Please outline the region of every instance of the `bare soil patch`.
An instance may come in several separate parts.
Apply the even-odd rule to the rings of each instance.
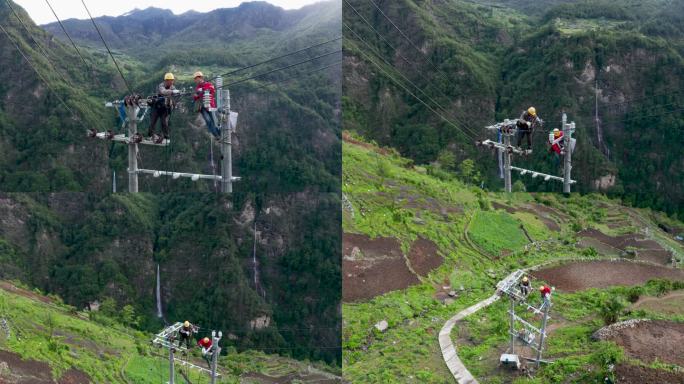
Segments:
[[[625,261],[588,261],[571,263],[543,269],[532,273],[537,279],[544,280],[561,290],[568,291],[576,291],[591,288],[604,288],[617,285],[631,286],[636,285],[641,285],[651,279],[662,278],[673,280],[684,280],[684,270],[645,264],[633,263]]]
[[[644,321],[636,323],[633,327],[625,327],[616,331],[616,334],[609,339],[623,347],[627,355],[632,358],[638,359],[648,364],[657,361],[684,366],[684,355],[682,352],[682,345],[684,345],[684,323],[678,323],[660,320],[655,320],[651,321]]]
[[[622,384],[684,384],[684,373],[674,373],[662,370],[640,366],[624,364],[620,364],[616,366],[615,372],[616,382]]]
[[[372,145],[355,139],[351,137],[348,133],[344,132],[343,131],[342,137],[345,142],[359,146],[374,151],[383,155],[387,155],[391,152],[383,148],[377,147]]]
[[[241,382],[257,384],[277,384],[300,383],[334,384],[343,382],[339,379],[335,379],[319,374],[312,373],[310,374],[302,374],[298,373],[294,374],[289,374],[277,377],[273,376],[269,376],[262,373],[248,373],[241,376]]]
[[[88,384],[92,382],[89,376],[85,373],[77,369],[71,368],[63,374],[61,378],[59,379],[58,384]]]
[[[637,258],[641,260],[645,260],[661,264],[669,264],[671,256],[670,252],[666,250],[659,244],[656,241],[644,238],[641,234],[634,233],[617,236],[612,236],[605,234],[598,230],[594,229],[586,229],[581,231],[577,234],[580,238],[580,247],[582,241],[589,241],[594,243],[598,242],[623,252],[627,251],[630,249],[636,250]],[[593,247],[600,252],[600,247]]]
[[[438,248],[436,244],[430,240],[420,237],[412,244],[408,258],[414,271],[421,276],[425,276],[434,269],[440,266],[443,262],[442,256],[438,254]]]
[[[362,301],[392,291],[402,289],[420,282],[418,278],[410,271],[406,263],[398,240],[393,238],[380,238],[372,239],[364,235],[344,233],[343,238],[343,302]]]
[[[22,360],[20,356],[12,352],[0,350],[0,366],[6,366],[7,370],[0,370],[0,383],[25,384],[54,384],[50,366],[46,363],[33,360]]]
[[[5,281],[0,281],[0,288],[8,292],[21,296],[34,300],[50,304],[54,302],[51,299],[47,297],[22,288],[17,287],[9,282]]]

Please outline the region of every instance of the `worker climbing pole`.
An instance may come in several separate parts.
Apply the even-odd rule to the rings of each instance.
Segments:
[[[556,176],[518,167],[512,165],[512,155],[526,156],[532,153],[530,134],[534,131],[532,127],[539,126],[543,123],[538,117],[535,110],[531,107],[518,119],[506,119],[502,122],[487,126],[486,129],[494,131],[503,138],[503,143],[491,140],[477,141],[476,145],[494,150],[503,155],[503,171],[505,191],[509,193],[512,192],[511,173],[512,169],[523,175],[529,174],[534,178],[541,176],[544,181],[562,181],[564,193],[570,193],[570,186],[577,182],[570,177],[571,163],[571,154],[575,146],[575,139],[570,138],[575,129],[575,122],[567,123],[567,117],[564,112],[562,119],[563,145],[566,149],[563,154],[564,158],[564,169],[562,177]],[[525,150],[520,147],[523,138],[527,138],[530,146]],[[512,146],[510,141],[512,136],[517,136],[517,146]],[[558,143],[550,139],[551,150]]]
[[[164,81],[158,86],[156,95],[144,98],[139,95],[130,95],[121,100],[105,103],[106,107],[116,107],[125,111],[124,123],[127,128],[127,133],[115,134],[112,130],[101,132],[91,129],[87,132],[88,137],[123,143],[128,145],[128,191],[134,193],[138,192],[138,174],[150,174],[154,177],[171,176],[173,180],[184,176],[194,181],[201,179],[213,180],[220,182],[222,193],[232,193],[232,182],[241,179],[232,175],[232,136],[236,128],[238,114],[230,110],[230,94],[228,89],[224,89],[223,80],[220,76],[216,78],[217,87],[205,80],[201,72],[196,72],[194,77],[196,86],[194,97],[199,106],[198,110],[204,119],[208,129],[219,142],[221,150],[221,175],[176,172],[165,170],[143,169],[138,167],[139,145],[158,146],[168,146],[170,142],[168,123],[169,116],[177,98],[189,94],[175,89],[173,74],[167,73],[164,77]],[[147,139],[138,133],[138,122],[142,121],[151,107],[152,109],[152,119]],[[162,136],[157,136],[154,131],[156,121],[161,121],[162,129]]]

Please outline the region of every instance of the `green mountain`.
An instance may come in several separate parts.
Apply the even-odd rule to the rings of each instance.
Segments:
[[[220,328],[227,335],[226,344],[239,350],[262,350],[302,359],[320,360],[339,367],[340,357],[340,281],[339,198],[331,195],[301,194],[284,198],[271,198],[255,204],[253,200],[232,201],[212,194],[114,194],[104,198],[78,193],[53,194],[5,194],[0,199],[0,209],[3,219],[0,225],[0,257],[3,267],[0,278],[17,280],[48,293],[58,295],[69,305],[80,309],[95,301],[106,303],[116,311],[130,305],[138,329],[148,332],[158,331],[164,323],[189,320],[204,327]],[[159,271],[160,297],[156,300],[157,267]]]
[[[507,118],[517,118],[529,105],[534,105],[547,124],[534,139],[535,153],[527,159],[514,159],[514,164],[547,173],[560,174],[547,152],[546,131],[559,126],[562,111],[577,123],[577,151],[573,158],[573,177],[578,180],[577,190],[584,193],[602,191],[640,207],[651,207],[681,217],[683,210],[682,152],[676,149],[681,143],[682,116],[681,91],[684,80],[682,19],[684,12],[681,2],[664,0],[634,1],[462,1],[432,2],[404,0],[398,2],[375,2],[401,33],[369,2],[351,1],[344,5],[344,21],[354,32],[345,29],[345,84],[343,100],[345,127],[381,144],[391,146],[420,165],[440,161],[447,170],[466,159],[474,160],[487,188],[497,190],[503,183],[497,178],[497,157],[473,147],[474,140],[497,139],[482,127]],[[527,178],[524,183],[530,191],[561,191],[560,186]],[[400,80],[407,89],[423,100],[434,113],[395,82]],[[597,98],[599,122],[597,127],[595,116]],[[448,124],[435,111],[454,123]],[[375,27],[374,32],[361,16]],[[403,75],[418,87],[410,85]]]
[[[103,108],[105,101],[121,98],[129,92],[89,20],[65,20],[65,27],[79,44],[87,66],[81,60],[55,24],[37,28],[20,6],[12,5],[29,29],[27,33],[6,3],[0,6],[0,21],[55,92],[50,93],[4,34],[0,38],[3,53],[0,72],[3,100],[0,106],[1,156],[0,189],[4,191],[74,191],[105,192],[110,190],[114,171],[119,189],[126,189],[127,148],[86,138],[84,134],[87,127],[120,131],[116,110]],[[339,3],[325,2],[288,12],[265,3],[247,3],[237,8],[218,10],[206,14],[190,13],[176,16],[167,11],[152,9],[137,11],[115,18],[104,17],[95,19],[132,89],[144,95],[152,95],[164,73],[170,70],[177,75],[177,87],[191,89],[193,72],[200,69],[210,77],[338,37],[340,28]],[[339,66],[332,66],[324,71],[317,70],[336,62],[338,55],[331,55],[230,87],[232,109],[241,114],[233,147],[234,174],[243,177],[239,190],[262,194],[316,189],[325,192],[336,190],[339,184]],[[212,174],[211,159],[218,163],[219,147],[211,141],[201,118],[191,112],[192,100],[186,97],[171,118],[172,144],[165,148],[140,148],[140,164],[147,168]],[[226,77],[226,84],[302,61],[339,49],[338,41]],[[183,180],[173,181],[141,176],[141,190],[150,192],[213,191],[211,183]],[[55,69],[43,56],[31,37],[47,50]],[[55,94],[64,99],[72,113],[62,106]],[[147,131],[148,119],[138,126],[141,132]]]
[[[343,367],[345,378],[354,383],[443,383],[455,381],[445,362],[439,336],[445,323],[459,312],[495,294],[495,284],[517,269],[549,264],[530,274],[534,290],[542,283],[555,285],[544,358],[554,363],[537,368],[528,362],[528,374],[503,369],[498,362],[508,345],[509,300],[501,300],[462,319],[447,333],[461,361],[474,377],[481,383],[578,383],[601,382],[606,374],[621,378],[618,382],[681,381],[682,361],[669,359],[666,352],[677,348],[684,318],[681,299],[684,286],[684,244],[675,237],[684,233],[684,224],[654,210],[632,208],[598,194],[515,193],[487,192],[436,166],[418,166],[392,149],[364,141],[357,135],[345,133],[343,148]],[[605,325],[606,318],[612,322],[645,318],[668,325],[637,336],[642,342],[637,349],[619,339],[615,342],[592,340],[591,335]],[[538,326],[540,319],[518,305],[518,314]],[[516,353],[531,357],[531,349],[519,345]],[[528,302],[538,307],[539,295],[533,291]],[[657,338],[670,327],[679,331]]]
[[[153,334],[141,332],[121,323],[118,318],[101,307],[100,311],[94,312],[83,311],[63,303],[57,295],[44,296],[37,290],[31,290],[8,281],[0,281],[0,317],[3,325],[0,334],[0,381],[7,383],[64,384],[113,383],[157,383],[168,380],[168,358],[164,351],[150,346]],[[333,373],[325,371],[326,367],[309,364],[271,354],[250,351],[239,353],[231,348],[228,354],[219,359],[219,383],[268,383],[276,380],[299,379],[301,383],[340,382]],[[193,382],[209,382],[206,374],[194,369],[176,367],[176,378],[180,381],[185,377]],[[187,359],[200,367],[206,363],[194,352]]]

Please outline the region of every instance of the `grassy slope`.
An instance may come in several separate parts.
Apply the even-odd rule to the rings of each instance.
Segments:
[[[51,366],[53,378],[59,378],[71,367],[87,373],[95,383],[118,383],[155,384],[168,379],[168,366],[163,358],[155,356],[161,352],[150,347],[151,336],[116,324],[108,324],[107,318],[92,322],[86,313],[78,312],[72,307],[62,304],[58,297],[41,297],[40,293],[22,290],[12,292],[0,289],[0,316],[8,321],[12,336],[8,340],[3,331],[0,337],[0,349],[18,354],[24,359],[46,362]],[[254,372],[277,376],[308,371],[308,362],[301,362],[259,352],[230,353],[220,360],[223,377],[218,383],[238,383],[241,375]],[[197,372],[190,371],[190,378],[195,382],[203,382],[208,379]],[[202,365],[198,356],[193,356],[197,364]]]
[[[566,200],[555,195],[518,193],[508,196],[498,193],[488,193],[466,185],[454,178],[441,179],[428,174],[442,174],[430,168],[412,167],[410,162],[386,150],[353,140],[345,142],[343,149],[343,192],[353,207],[353,214],[345,208],[343,223],[344,231],[374,236],[393,236],[399,238],[405,251],[418,235],[436,242],[446,261],[419,285],[382,295],[366,302],[343,305],[344,326],[343,333],[345,376],[354,382],[406,382],[439,383],[448,382],[449,373],[443,361],[437,341],[437,334],[444,321],[460,310],[493,293],[493,284],[513,269],[557,258],[596,255],[590,250],[580,251],[571,246],[575,242],[574,233],[579,228],[596,227],[611,235],[635,229],[630,227],[609,229],[605,223],[615,219],[615,211],[626,217],[626,209],[620,207],[618,203],[597,195],[583,196],[573,195]],[[506,324],[490,316],[504,310],[504,305],[496,305],[467,320],[474,325],[469,331],[476,341],[475,346],[461,349],[466,365],[474,368],[474,373],[484,374],[488,368],[477,363],[479,356],[501,352],[492,348],[506,339],[504,335]],[[502,210],[492,211],[491,202],[517,206],[537,201],[556,211],[561,232],[551,232],[532,214],[521,212],[510,214]],[[596,292],[568,295],[558,307],[565,306],[575,319],[595,309],[596,301],[583,300]],[[452,213],[447,217],[429,210],[406,207],[406,195],[412,195],[420,201],[435,199],[444,207],[463,207],[464,213]],[[615,352],[609,345],[602,349],[575,343],[573,348],[590,352],[590,356],[571,360],[572,364],[555,366],[547,378],[566,373],[577,363]],[[594,318],[589,323],[567,328],[561,337],[549,343],[553,352],[565,352],[559,344],[594,329]],[[463,286],[465,292],[452,303],[444,305],[432,297],[441,285]],[[518,227],[521,222],[534,240],[546,240],[539,249],[524,250],[525,238]],[[497,260],[488,258],[478,251],[483,248],[493,252],[506,248],[514,253]],[[655,227],[651,218],[658,215],[644,210],[631,210]],[[372,327],[382,319],[389,321],[389,329],[382,334]],[[681,246],[672,242],[656,227],[654,236],[681,250]],[[467,225],[468,239],[463,235]]]

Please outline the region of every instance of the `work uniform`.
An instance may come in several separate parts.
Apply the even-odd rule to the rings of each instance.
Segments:
[[[185,340],[187,350],[188,349],[190,349],[191,343],[190,345],[190,341],[192,338],[193,332],[194,330],[192,324],[188,327],[182,326],[179,330],[179,334],[180,338],[179,342],[179,346],[180,348]]]
[[[540,293],[542,298],[542,304],[539,310],[543,309],[550,304],[551,288],[546,285],[545,285],[540,289]]]
[[[527,145],[530,150],[532,146],[531,141],[531,135],[535,127],[539,121],[537,116],[530,114],[528,111],[524,111],[521,115],[517,123],[518,133],[517,147],[521,147],[522,141],[525,136],[527,139]]]
[[[220,137],[220,132],[215,123],[214,114],[205,107],[203,102],[204,98],[204,92],[209,90],[210,98],[210,104],[211,108],[216,108],[215,89],[212,83],[208,81],[204,81],[195,87],[195,94],[193,98],[198,106],[196,111],[200,112],[205,122],[210,133],[216,137]]]
[[[521,281],[520,283],[520,287],[521,293],[525,296],[527,296],[529,293],[530,289],[530,285],[529,281]]]
[[[211,360],[212,354],[208,353],[211,351],[212,343],[211,339],[207,338],[206,342],[205,343],[205,338],[201,338],[197,345],[201,348],[202,355],[206,362],[211,366]]]
[[[150,126],[148,132],[148,136],[151,137],[155,133],[157,120],[160,120],[162,134],[164,139],[169,139],[169,120],[170,114],[175,104],[173,97],[174,92],[176,89],[173,84],[167,88],[165,82],[161,82],[158,87],[158,96],[153,100],[151,116],[150,117]]]

